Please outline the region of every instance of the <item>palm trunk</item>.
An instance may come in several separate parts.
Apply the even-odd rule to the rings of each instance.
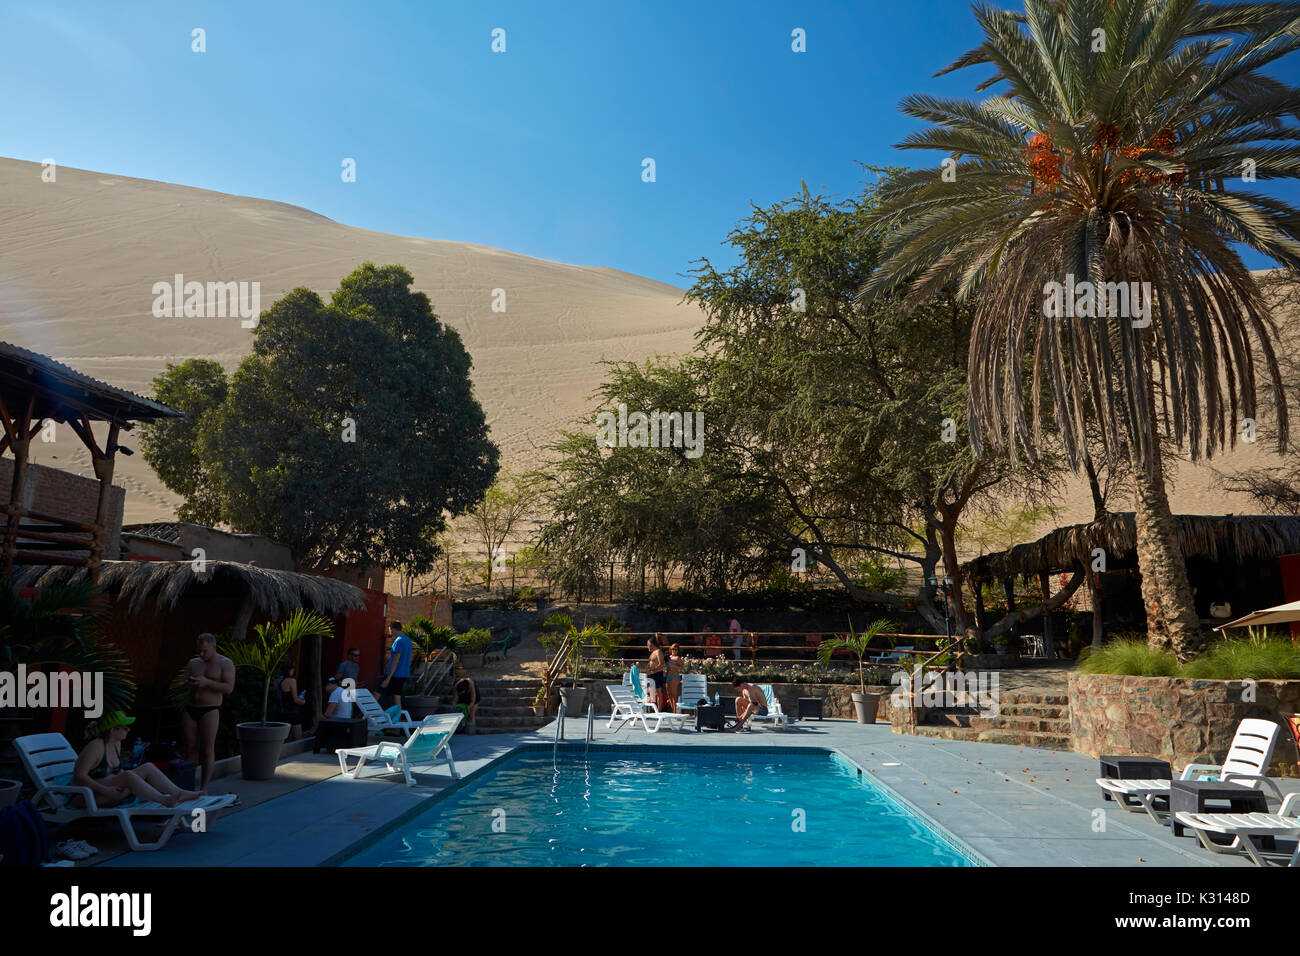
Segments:
[[[1152,476],[1139,466],[1134,468],[1136,550],[1139,568],[1142,574],[1141,591],[1147,617],[1148,643],[1151,648],[1172,650],[1180,661],[1185,661],[1202,646],[1203,636],[1196,614],[1177,526],[1170,509],[1159,452],[1155,451]]]

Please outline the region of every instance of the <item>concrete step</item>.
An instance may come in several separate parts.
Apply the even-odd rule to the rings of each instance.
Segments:
[[[1023,692],[1015,692],[1001,695],[1001,706],[1014,705],[1045,705],[1068,706],[1069,702],[1068,695],[1062,694],[1047,694]]]
[[[1069,705],[1056,705],[1017,703],[1004,703],[999,706],[999,714],[1009,716],[1035,717],[1049,719],[1062,719],[1068,722],[1069,718]]]
[[[915,735],[925,737],[1033,747],[1057,750],[1069,750],[1072,746],[1072,738],[1068,735],[1018,730],[988,729],[982,730],[964,727],[935,725],[920,725],[915,728]]]
[[[1037,732],[1069,737],[1070,733],[1069,722],[1055,719],[1042,719],[1030,717],[1000,716],[992,718],[972,718],[966,726],[979,731],[999,730]]]

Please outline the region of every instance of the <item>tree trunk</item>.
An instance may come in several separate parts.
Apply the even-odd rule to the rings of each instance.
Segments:
[[[1045,660],[1057,660],[1055,636],[1052,626],[1051,614],[1046,607],[1051,598],[1050,587],[1050,575],[1044,571],[1038,574],[1042,603],[1044,610],[1042,614],[1042,631]]]
[[[1181,661],[1186,661],[1203,645],[1203,635],[1195,610],[1177,526],[1170,509],[1159,451],[1154,453],[1153,476],[1137,465],[1133,470],[1137,560],[1142,575],[1141,592],[1147,616],[1148,644],[1152,649],[1170,649]]]
[[[1102,587],[1099,572],[1088,570],[1088,583],[1090,594],[1090,601],[1092,624],[1092,639],[1091,644],[1094,649],[1101,647],[1103,642],[1102,595]]]

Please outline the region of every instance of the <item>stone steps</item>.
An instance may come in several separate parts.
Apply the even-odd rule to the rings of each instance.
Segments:
[[[1072,738],[1068,735],[1041,732],[997,730],[977,730],[966,728],[955,728],[938,725],[921,724],[914,729],[915,736],[972,741],[1034,747],[1053,750],[1072,749]]]
[[[985,717],[970,708],[930,711],[915,731],[916,736],[1036,747],[1048,749],[1072,749],[1068,701],[1066,695],[1033,693],[1003,694],[996,716]]]

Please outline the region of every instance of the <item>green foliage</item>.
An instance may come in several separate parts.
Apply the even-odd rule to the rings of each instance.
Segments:
[[[1079,670],[1088,673],[1141,676],[1173,676],[1196,679],[1238,680],[1300,679],[1300,649],[1286,637],[1250,629],[1248,636],[1223,638],[1212,643],[1203,653],[1180,666],[1171,652],[1149,650],[1144,634],[1117,636],[1099,650],[1084,647],[1079,658]]]
[[[907,583],[907,576],[905,572],[882,557],[872,555],[868,555],[859,561],[854,569],[854,577],[858,584],[870,591],[885,592],[901,592]]]
[[[96,587],[87,583],[71,583],[40,588],[33,599],[19,599],[17,590],[7,586],[0,587],[0,669],[14,674],[18,664],[24,664],[29,670],[64,667],[77,672],[104,674],[104,711],[129,710],[135,695],[134,675],[130,662],[122,651],[104,638],[102,632],[110,612],[109,599]]]
[[[1181,676],[1192,678],[1234,680],[1294,679],[1300,677],[1300,649],[1287,638],[1271,637],[1258,634],[1240,638],[1226,638],[1212,643],[1203,654],[1186,663],[1181,670]]]
[[[472,628],[457,634],[454,639],[457,648],[462,657],[471,654],[482,654],[493,641],[491,630],[487,628]]]
[[[153,380],[154,398],[184,413],[184,418],[161,419],[142,428],[139,440],[143,457],[167,487],[184,499],[178,510],[180,520],[215,526],[223,517],[220,492],[213,484],[212,470],[207,466],[204,451],[205,436],[212,430],[216,412],[225,404],[229,386],[224,369],[218,362],[206,359],[188,359],[179,365],[167,364],[164,372]]]
[[[257,625],[253,636],[243,641],[230,641],[222,646],[221,652],[237,666],[250,668],[262,675],[261,723],[266,723],[270,686],[289,650],[300,641],[309,637],[329,637],[333,635],[333,626],[329,619],[319,614],[299,608],[293,611],[285,621],[275,624],[266,623]]]
[[[824,641],[818,649],[819,662],[824,666],[828,666],[835,652],[846,648],[858,661],[859,680],[862,692],[865,693],[865,660],[870,652],[870,645],[876,639],[884,635],[891,635],[896,632],[897,628],[894,622],[886,619],[880,619],[873,622],[860,632],[855,632],[850,624],[850,629],[847,635]]]
[[[1098,649],[1087,647],[1081,652],[1078,668],[1082,673],[1140,676],[1177,676],[1179,669],[1179,664],[1174,654],[1167,650],[1157,650],[1149,647],[1144,636],[1115,638]]]
[[[447,647],[455,647],[454,630],[449,626],[436,624],[426,617],[418,615],[411,618],[405,625],[405,632],[425,659],[438,650]]]
[[[263,314],[254,334],[252,351],[228,381],[213,362],[189,362],[170,368],[155,381],[156,394],[169,396],[195,415],[194,421],[145,425],[144,455],[170,489],[186,497],[186,514],[285,542],[301,564],[378,563],[417,574],[428,571],[439,551],[435,538],[445,527],[446,515],[460,516],[481,500],[497,472],[498,452],[487,436],[487,424],[469,380],[470,359],[456,332],[440,323],[424,293],[411,291],[412,277],[404,267],[365,264],[343,279],[328,304],[304,287],[289,291]],[[345,418],[354,422],[354,433],[345,433]]]

